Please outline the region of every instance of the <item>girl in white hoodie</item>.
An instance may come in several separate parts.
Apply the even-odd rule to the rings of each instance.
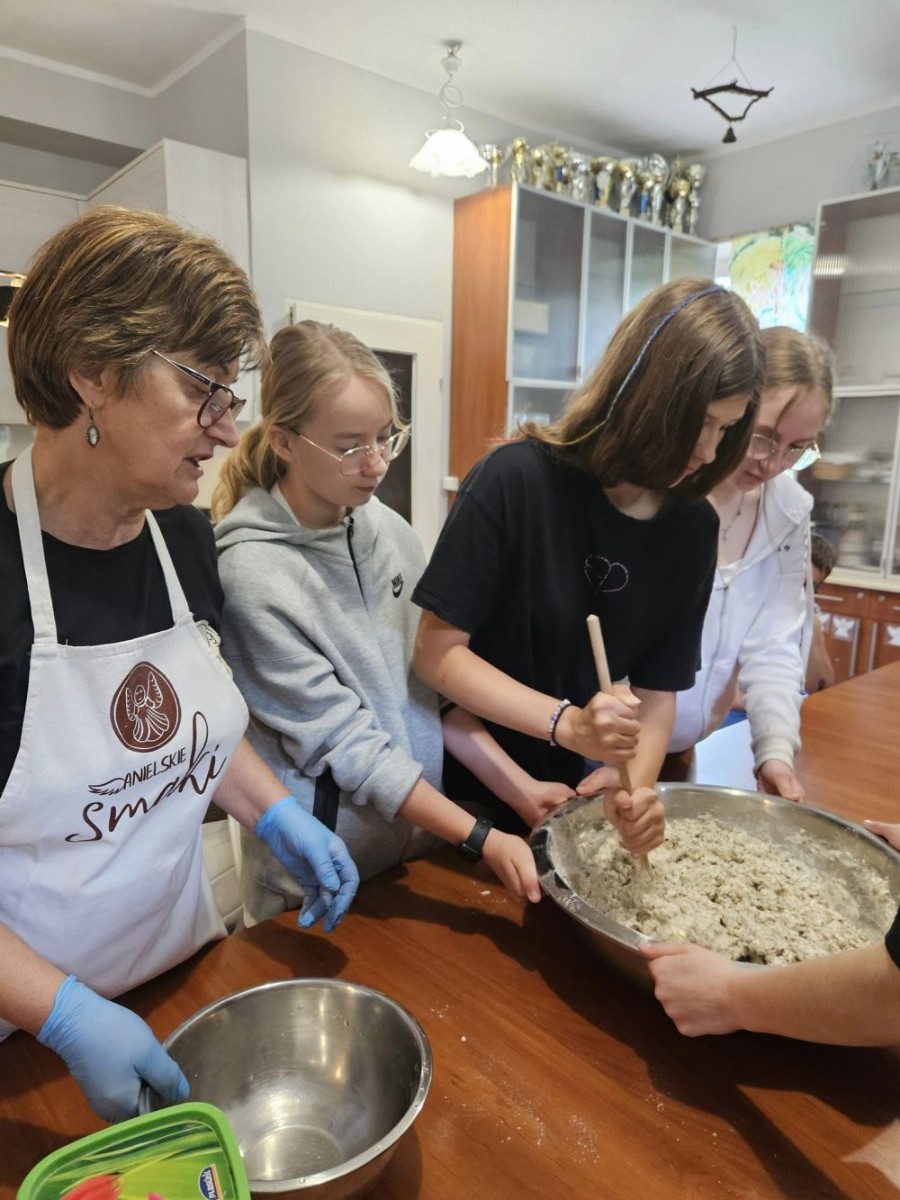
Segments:
[[[792,767],[799,744],[800,710],[814,614],[809,576],[811,495],[785,471],[806,469],[820,456],[815,441],[832,407],[832,358],[826,344],[784,326],[761,331],[766,354],[766,384],[748,454],[741,466],[708,496],[720,519],[718,564],[702,636],[702,665],[692,689],[678,693],[670,753],[683,752],[718,728],[733,702],[736,686],[741,690],[750,725],[759,790],[796,800],[806,798]]]

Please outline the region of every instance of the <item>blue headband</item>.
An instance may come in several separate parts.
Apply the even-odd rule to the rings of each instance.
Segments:
[[[616,392],[604,419],[603,425],[609,420],[618,401],[639,368],[649,348],[654,340],[667,324],[682,310],[696,300],[706,296],[727,291],[723,286],[713,285],[691,294],[684,298],[675,305],[663,316],[644,342],[636,358]]]

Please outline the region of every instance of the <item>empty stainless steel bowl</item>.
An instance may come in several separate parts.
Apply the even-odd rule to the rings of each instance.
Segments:
[[[883,875],[893,896],[900,901],[900,855],[863,828],[823,810],[755,792],[706,785],[670,783],[656,785],[668,819],[713,814],[719,821],[784,842],[801,830],[824,847],[849,848],[858,862]],[[578,833],[589,825],[607,825],[610,836],[618,836],[605,820],[600,798],[578,798],[560,807],[533,829],[530,840],[543,891],[576,922],[578,929],[597,953],[637,982],[648,985],[652,982],[648,966],[638,948],[644,937],[633,929],[613,920],[574,891],[571,881],[578,862]],[[852,874],[823,853],[820,868],[852,887]]]
[[[421,1111],[429,1088],[433,1066],[430,1045],[418,1022],[399,1004],[373,989],[340,980],[297,979],[270,983],[238,993],[205,1007],[174,1031],[164,1044],[190,1081],[192,1100],[207,1101],[225,1111],[237,1138],[254,1196],[344,1199],[365,1194],[381,1176],[401,1138]],[[159,1098],[146,1091],[141,1098],[141,1112],[160,1107]]]

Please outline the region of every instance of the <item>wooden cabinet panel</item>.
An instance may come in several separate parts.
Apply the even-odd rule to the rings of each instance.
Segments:
[[[900,618],[894,621],[887,620],[872,622],[871,639],[865,669],[872,670],[900,660]]]
[[[816,593],[816,601],[820,609],[824,612],[841,614],[863,618],[869,616],[869,598],[871,594],[864,589],[839,586],[826,582],[820,591]]]
[[[862,618],[842,613],[823,612],[820,617],[828,653],[835,669],[835,682],[839,683],[854,676],[858,670]]]
[[[823,629],[830,656],[834,663],[838,682],[842,680],[900,660],[900,593],[848,587],[826,583],[816,597],[822,616]]]
[[[509,287],[512,184],[462,198],[454,205],[454,223],[450,445],[450,472],[461,480],[488,448],[491,439],[504,436],[507,413],[507,333],[509,322]]]

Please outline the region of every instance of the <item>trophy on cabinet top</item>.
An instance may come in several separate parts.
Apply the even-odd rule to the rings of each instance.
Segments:
[[[530,163],[529,159],[530,149],[527,139],[523,137],[515,137],[511,143],[508,152],[511,159],[511,174],[514,182],[524,184],[531,183]]]
[[[700,204],[700,189],[706,178],[707,170],[703,164],[695,163],[688,166],[684,172],[690,184],[690,191],[688,197],[689,210],[688,221],[688,232],[695,235]]]
[[[669,223],[674,232],[685,233],[685,223],[688,211],[688,197],[691,190],[691,181],[682,175],[673,180],[670,189],[673,198],[669,207]]]
[[[637,180],[639,191],[638,215],[641,220],[650,222],[652,213],[652,190],[654,186],[654,178],[645,159],[640,161],[637,173]]]
[[[609,207],[611,190],[613,181],[612,169],[616,159],[606,156],[600,156],[592,160],[590,164],[590,173],[592,180],[594,205],[603,209]]]
[[[587,157],[583,154],[573,151],[569,156],[570,194],[572,198],[584,202],[589,198],[590,182],[590,171]]]
[[[549,155],[547,146],[539,146],[532,149],[530,157],[530,183],[532,187],[539,188],[544,187],[544,179]]]
[[[499,168],[505,160],[506,154],[502,147],[493,143],[485,143],[480,148],[481,157],[487,162],[489,170],[486,185],[492,187],[496,187],[499,180]]]
[[[652,176],[653,182],[651,197],[651,219],[654,224],[661,225],[665,224],[665,193],[669,170],[668,162],[662,155],[655,153],[649,156],[647,160],[647,169]]]
[[[618,212],[623,215],[629,215],[636,190],[638,186],[637,175],[638,164],[636,160],[630,159],[616,161],[613,170],[618,183]]]
[[[571,177],[570,172],[569,151],[559,143],[552,143],[549,148],[550,156],[549,170],[545,170],[545,187],[560,194],[569,194]]]

